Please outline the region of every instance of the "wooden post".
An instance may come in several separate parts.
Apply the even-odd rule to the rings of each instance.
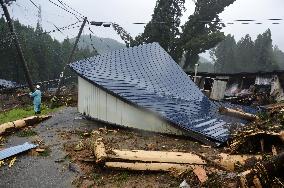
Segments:
[[[55,98],[59,95],[60,91],[60,89],[62,85],[64,78],[64,76],[66,72],[66,68],[69,63],[71,63],[73,56],[77,47],[77,45],[81,36],[83,30],[87,21],[87,17],[85,17],[80,29],[77,37],[72,50],[67,62],[66,63],[63,70],[63,74],[59,76],[61,77],[60,78],[57,89],[54,96]]]
[[[20,58],[20,62],[22,63],[23,68],[26,79],[26,80],[31,91],[33,92],[34,90],[33,82],[32,81],[28,67],[20,44],[18,40],[18,37],[15,31],[15,29],[8,10],[6,5],[4,4],[3,0],[0,0],[0,3],[7,21],[11,34],[13,37],[13,38],[17,52]]]

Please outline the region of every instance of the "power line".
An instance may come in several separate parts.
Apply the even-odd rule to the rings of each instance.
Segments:
[[[80,27],[80,25],[76,26],[73,26],[79,23],[81,23],[81,21],[78,21],[74,23],[66,26],[60,27],[60,28],[54,25],[56,28],[56,30],[52,30],[47,32],[42,33],[44,34],[48,34],[53,32],[60,31],[61,32],[63,30],[67,30],[75,28]],[[72,26],[74,27],[71,27]]]
[[[75,25],[81,22],[82,21],[78,21],[74,23],[67,25],[68,26],[59,27],[52,22],[48,20],[45,19],[43,20],[50,24],[54,26],[56,29],[49,31],[41,33],[42,34],[47,34],[58,31],[62,33],[63,35],[68,36],[61,31],[63,30],[67,30],[79,27],[81,26],[75,26],[73,25]],[[31,0],[28,0],[39,10],[40,10],[40,6],[39,6],[36,4]],[[22,5],[16,4],[18,6],[21,8],[23,8],[27,13],[28,11],[26,7],[24,7],[20,6]],[[74,26],[74,27],[72,27],[70,26]]]
[[[82,16],[79,16],[68,10],[65,8],[57,4],[50,0],[47,0],[54,5],[60,8],[63,10],[75,16],[78,21],[79,19],[78,17],[84,18]],[[78,17],[77,16],[78,16]]]
[[[74,11],[75,12],[79,14],[83,17],[85,17],[85,16],[81,14],[81,13],[77,11],[67,4],[61,0],[59,0],[57,1],[61,4],[67,9],[67,7]]]
[[[32,0],[28,0],[38,9],[40,9],[39,6],[37,6]]]
[[[110,51],[111,49],[111,47],[105,42],[100,38],[98,38],[102,43],[106,43],[105,44]],[[89,30],[94,36],[95,34],[91,29],[89,26]],[[91,40],[92,40],[92,39],[91,38]]]

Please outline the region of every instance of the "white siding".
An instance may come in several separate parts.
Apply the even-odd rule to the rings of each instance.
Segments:
[[[227,82],[225,81],[218,80],[214,80],[214,81],[211,93],[210,98],[216,100],[220,100],[224,99],[225,92],[227,84]]]
[[[124,102],[116,97],[111,95],[80,77],[78,77],[78,108],[79,112],[88,116],[95,119],[115,124],[144,130],[149,131],[165,133],[180,135],[184,135],[184,132],[172,126],[166,121],[162,119],[154,114],[150,112],[146,111]]]

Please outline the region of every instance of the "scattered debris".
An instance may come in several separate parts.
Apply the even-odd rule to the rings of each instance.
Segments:
[[[76,151],[80,151],[83,150],[84,146],[83,142],[82,141],[78,141],[80,142],[75,146],[74,150]]]
[[[180,184],[179,188],[190,188],[189,184],[185,181],[187,180],[185,180]]]
[[[220,169],[227,171],[231,171],[235,170],[235,167],[239,165],[244,165],[246,161],[254,159],[256,161],[262,159],[262,156],[248,155],[230,155],[222,153],[217,156],[215,160],[203,159],[206,158],[192,153],[175,152],[157,151],[133,150],[124,150],[110,149],[106,150],[102,138],[99,138],[95,141],[94,152],[96,158],[96,162],[101,164],[105,163],[105,167],[117,169],[122,169],[144,171],[156,171],[177,172],[174,174],[181,174],[186,171],[196,169],[197,174],[204,177],[199,177],[201,182],[206,179],[206,173],[200,169],[204,166],[214,166],[223,167]]]
[[[193,171],[198,178],[201,183],[203,183],[207,181],[208,179],[208,177],[206,173],[205,169],[199,166],[197,167],[193,170]]]
[[[1,168],[4,164],[5,166],[5,162],[2,160],[0,160],[0,166]]]
[[[30,144],[26,142],[22,145],[20,145],[8,148],[0,151],[0,160],[2,160],[6,158],[10,157],[28,150],[38,147],[38,145]]]
[[[283,179],[283,175],[284,165],[283,167],[284,161],[284,153],[281,153],[281,154],[261,163],[257,163],[255,167],[255,168],[246,171],[241,173],[239,182],[240,180],[241,187],[249,187],[250,185],[254,185],[257,187],[271,187],[273,184],[273,180],[278,177],[282,177]]]
[[[80,167],[79,166],[75,164],[70,162],[68,166],[69,170],[73,172],[81,174],[82,173]]]
[[[219,160],[220,165],[224,166],[226,170],[233,171],[234,171],[236,166],[239,165],[243,165],[248,161],[252,160],[257,161],[262,160],[262,156],[260,155],[231,155],[223,153],[221,153],[220,155],[219,153],[220,160],[220,162]]]
[[[259,130],[260,131],[254,130],[250,130],[246,131],[242,131],[238,132],[236,136],[233,138],[229,144],[230,148],[232,153],[235,153],[241,149],[246,149],[241,147],[244,146],[249,146],[246,144],[251,143],[250,146],[252,145],[255,147],[257,147],[257,143],[259,143],[259,147],[262,152],[264,152],[265,148],[274,144],[280,143],[284,143],[284,131],[278,133],[274,132],[265,131]],[[267,143],[271,143],[269,145],[265,144]],[[252,150],[252,148],[249,149]]]
[[[38,149],[37,147],[36,152],[41,153],[45,152],[45,149],[39,148]]]
[[[272,146],[272,152],[273,156],[277,156],[277,150],[273,144]]]
[[[14,157],[10,162],[8,166],[9,166],[10,169],[14,164],[16,160],[16,157]]]

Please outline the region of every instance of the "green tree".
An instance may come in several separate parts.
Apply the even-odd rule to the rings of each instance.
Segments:
[[[145,27],[144,33],[134,39],[137,41],[133,44],[137,44],[157,42],[176,60],[177,60],[181,57],[182,53],[178,48],[178,43],[180,36],[180,30],[179,30],[181,22],[181,18],[182,14],[185,9],[184,6],[185,0],[157,0],[153,15],[151,20]]]
[[[219,14],[224,11],[224,8],[230,5],[236,1],[234,0],[197,0],[196,3],[195,11],[193,15],[189,16],[188,20],[182,28],[182,32],[180,41],[180,45],[182,50],[185,54],[186,59],[183,69],[187,68],[188,66],[193,67],[195,63],[199,61],[199,54],[204,52],[216,46],[220,42],[225,39],[224,33],[220,31],[225,25],[220,22]]]
[[[274,59],[272,42],[271,33],[270,29],[269,29],[262,34],[258,35],[257,39],[255,41],[255,57],[256,71],[271,71],[277,69],[277,65],[275,59]]]
[[[234,38],[234,36],[228,35],[227,35],[223,41],[218,44],[215,50],[216,61],[215,64],[215,71],[218,72],[224,73],[224,72],[228,73],[233,72],[236,66],[236,59],[235,55],[236,49],[236,42]]]
[[[254,57],[255,59],[254,44],[254,43],[249,35],[247,34],[245,37],[240,40],[237,44],[236,55],[235,54],[236,60],[233,72],[254,72],[256,67]]]
[[[279,49],[278,46],[275,46],[273,50],[273,53],[276,61],[279,68],[279,69],[284,70],[284,52]]]

